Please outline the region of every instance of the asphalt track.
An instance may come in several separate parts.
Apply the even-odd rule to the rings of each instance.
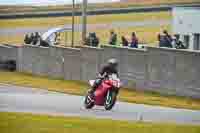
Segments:
[[[90,110],[84,109],[83,104],[84,97],[79,96],[75,96],[54,92],[50,92],[45,90],[29,88],[13,86],[11,85],[6,85],[0,84],[0,112],[24,112],[38,114],[45,114],[59,116],[74,116],[98,118],[102,118],[118,120],[144,121],[147,122],[157,122],[185,124],[195,124],[200,125],[200,111],[195,111],[183,109],[178,109],[168,108],[156,106],[151,106],[139,104],[133,104],[122,102],[117,102],[116,106],[114,107],[112,111],[105,111],[103,107],[96,107]]]

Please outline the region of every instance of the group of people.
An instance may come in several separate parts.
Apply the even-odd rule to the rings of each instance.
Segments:
[[[126,36],[122,36],[121,39],[121,44],[126,47],[137,48],[138,48],[138,38],[136,37],[136,33],[134,32],[132,32],[130,44],[129,41],[124,37]],[[96,47],[98,47],[99,43],[99,38],[97,37],[95,32],[91,33],[88,34],[90,35],[86,38],[85,45]],[[111,30],[110,33],[110,37],[108,43],[110,45],[117,45],[117,34],[113,31],[115,30]]]
[[[39,33],[40,32],[34,32],[36,33],[27,34],[25,35],[24,42],[26,44],[28,44],[40,46],[49,47],[51,45],[58,45],[60,40],[60,33],[54,32],[56,33],[52,34],[52,36],[48,38],[49,39],[45,41],[44,39],[43,41]]]
[[[186,47],[180,39],[181,38],[177,35],[171,36],[166,29],[162,33],[158,34],[159,47],[163,47],[181,49],[186,49]],[[25,35],[24,42],[27,44],[36,45],[49,46],[50,44],[51,43],[47,41],[47,42],[42,40],[40,34],[37,32],[29,34],[27,34]],[[126,37],[125,36],[121,36],[121,42],[122,46],[134,48],[138,48],[138,39],[135,32],[132,32],[131,37],[131,41],[128,41]],[[98,47],[100,42],[98,37],[97,37],[95,32],[91,33],[88,34],[90,35],[86,38],[85,42],[85,45],[96,47]],[[110,35],[108,43],[110,45],[117,45],[117,34],[113,31],[115,30],[111,30],[110,33]],[[53,43],[57,42],[58,38],[60,35],[56,33],[55,34],[55,38],[54,36],[52,41],[52,39],[49,41],[55,42]]]
[[[99,43],[99,38],[97,37],[95,32],[91,33],[88,34],[90,35],[86,38],[85,45],[96,47],[98,47]]]
[[[180,39],[181,38],[177,35],[172,36],[166,31],[168,30],[164,30],[162,34],[158,34],[159,47],[175,48],[178,49],[186,49],[186,47]]]
[[[132,32],[131,36],[131,40],[129,44],[129,41],[125,38],[127,37],[123,36],[121,38],[121,42],[122,46],[134,48],[138,48],[138,39],[135,32]],[[111,45],[116,45],[117,43],[117,34],[112,30],[111,29],[109,43]]]
[[[137,48],[138,48],[138,39],[135,33],[136,32],[132,32],[130,44],[128,41],[124,36],[121,37],[122,45],[126,47]]]
[[[26,34],[24,39],[24,43],[27,44],[37,45],[37,44],[41,38],[40,34],[38,33],[40,32],[34,32],[36,33]]]

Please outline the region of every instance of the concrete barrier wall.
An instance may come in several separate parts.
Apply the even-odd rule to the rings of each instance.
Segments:
[[[16,60],[17,58],[17,47],[15,46],[10,46],[0,45],[0,60]]]
[[[18,46],[8,45],[0,45],[0,60],[15,60],[17,65],[17,67],[16,65],[18,71],[20,71],[21,66],[19,66],[23,63],[21,62],[22,60],[22,48]]]
[[[124,82],[124,85],[131,88],[132,87],[140,89],[145,89],[146,87],[147,68],[147,55],[146,50],[132,49],[123,48],[122,50],[121,48],[121,56],[120,65],[121,63],[120,70],[120,76]]]
[[[128,87],[141,88],[145,88],[146,79],[147,63],[147,59],[146,50],[137,49],[125,48],[119,47],[105,46],[103,47],[102,58],[102,63],[107,61],[107,60],[111,58],[115,58],[119,60],[119,74],[124,86]]]
[[[178,95],[189,96],[197,98],[200,98],[200,61],[199,63],[200,57],[200,52],[198,51],[194,52],[177,50],[176,53],[176,71],[174,75],[175,75],[176,83],[176,88],[175,88]]]
[[[85,47],[81,49],[81,58],[82,62],[81,66],[82,70],[82,80],[85,81],[86,81],[96,78],[98,72],[101,66],[102,62],[102,50],[104,49],[99,48]]]
[[[17,71],[22,72],[22,70],[21,70],[23,66],[22,67],[23,61],[23,47],[19,46],[21,47],[17,47],[17,57],[16,55],[17,59],[16,58],[17,66]]]
[[[195,51],[181,50],[172,49],[164,48],[157,48],[149,47],[147,51],[148,51],[148,57],[147,86],[146,88],[150,89],[150,90],[159,92],[165,94],[170,94],[182,96],[187,96],[195,98],[200,98],[200,61],[199,63],[200,56],[200,52]]]
[[[149,47],[147,51],[148,55],[148,59],[147,61],[148,67],[147,74],[147,79],[148,85],[147,83],[147,88],[151,89],[154,91],[161,91],[165,93],[170,93],[175,92],[170,90],[176,88],[176,78],[175,74],[176,66],[176,51],[171,49],[163,48],[157,48]],[[159,89],[163,88],[162,89],[162,90]]]
[[[49,55],[48,64],[48,74],[50,77],[57,78],[64,78],[65,74],[64,73],[64,60],[65,62],[64,55],[64,51],[65,49],[61,47],[50,47],[49,49],[49,53],[48,57]]]
[[[49,68],[49,59],[50,61],[49,54],[49,48],[40,47],[34,46],[25,45],[23,48],[22,57],[23,58],[22,61],[21,69],[19,69],[23,72],[32,73],[37,75],[48,76]]]
[[[64,48],[63,55],[64,53],[64,78],[67,80],[79,80],[83,79],[81,77],[82,74],[81,67],[82,62],[81,57],[81,53],[80,49],[70,48]]]
[[[200,64],[199,60],[200,56],[200,52],[195,51],[179,50],[164,48],[157,48],[149,47],[143,50],[139,49],[134,49],[117,47],[105,46],[101,48],[97,48],[85,47],[80,49],[72,48],[53,47],[47,48],[40,47],[34,46],[28,46],[26,45],[22,47],[0,47],[0,58],[5,59],[13,59],[17,60],[18,70],[22,72],[26,72],[31,73],[38,75],[46,75],[55,78],[63,78],[67,80],[79,80],[86,81],[95,78],[97,73],[103,64],[110,58],[117,58],[119,61],[119,73],[123,83],[127,87],[154,91],[159,92],[165,94],[170,94],[184,96],[188,96],[196,98],[200,98]]]
[[[48,76],[55,78],[64,78],[68,80],[80,80],[81,78],[81,68],[80,49],[76,49],[57,47],[50,47],[48,48],[35,46],[25,45],[23,48],[23,52],[22,57],[23,59],[21,67],[21,71],[24,72],[32,73],[37,75]]]

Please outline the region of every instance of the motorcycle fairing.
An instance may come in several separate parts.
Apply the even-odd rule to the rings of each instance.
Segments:
[[[99,85],[99,86],[96,90],[94,94],[95,94],[95,103],[96,105],[100,105],[100,106],[104,105],[104,100],[106,95],[108,91],[112,86],[108,84],[107,84],[104,82],[103,81],[101,85]]]

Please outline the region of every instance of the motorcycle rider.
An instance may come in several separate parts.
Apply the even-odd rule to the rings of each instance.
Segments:
[[[109,75],[116,74],[118,78],[118,60],[114,58],[113,58],[108,60],[106,65],[102,67],[101,71],[99,73],[97,78],[96,79],[92,88],[89,92],[90,93],[93,95],[96,89],[101,84],[102,80],[108,77]]]

